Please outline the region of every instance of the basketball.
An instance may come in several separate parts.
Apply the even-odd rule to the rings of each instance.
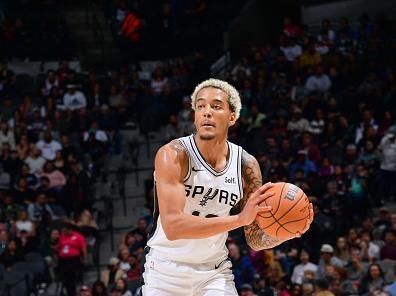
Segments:
[[[303,191],[294,184],[282,182],[274,183],[274,186],[269,190],[274,192],[274,195],[260,204],[262,206],[272,206],[271,212],[261,213],[257,215],[256,219],[261,229],[267,234],[271,236],[276,237],[279,239],[290,239],[295,237],[299,233],[301,234],[305,227],[310,217],[309,199]]]

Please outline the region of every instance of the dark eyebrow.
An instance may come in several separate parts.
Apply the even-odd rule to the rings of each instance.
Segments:
[[[214,99],[214,102],[224,104],[224,101],[218,99]]]

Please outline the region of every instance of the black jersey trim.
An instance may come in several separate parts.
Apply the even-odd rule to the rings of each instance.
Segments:
[[[242,179],[242,148],[238,146],[237,148],[238,148],[237,166],[238,182],[238,186],[240,194],[240,199],[244,198],[243,197]]]
[[[154,201],[153,220],[153,226],[149,234],[148,235],[147,241],[149,241],[154,235],[158,227],[159,212],[158,197],[155,179],[154,181],[154,189],[153,187],[154,193]]]
[[[228,170],[231,165],[233,158],[233,150],[229,142],[227,141],[226,140],[228,147],[229,154],[229,158],[225,167],[221,171],[217,171],[215,170],[207,163],[199,150],[194,138],[194,134],[189,137],[191,147],[198,160],[206,169],[208,171],[212,174],[217,177],[218,176],[224,175]]]
[[[185,177],[183,178],[183,182],[185,182],[190,178],[191,174],[191,167],[192,169],[191,162],[191,156],[189,154],[189,150],[186,144],[185,142],[184,144],[184,140],[180,138],[179,141],[184,148],[185,148],[186,152],[188,155],[188,170]]]

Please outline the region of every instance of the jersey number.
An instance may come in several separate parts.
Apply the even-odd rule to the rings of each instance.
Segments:
[[[218,216],[213,214],[209,214],[205,216],[205,218],[209,218],[218,217]],[[192,215],[196,216],[200,216],[200,212],[198,211],[194,211],[193,210]]]

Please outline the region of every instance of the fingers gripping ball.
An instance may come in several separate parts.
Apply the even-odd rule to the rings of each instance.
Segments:
[[[305,193],[298,187],[290,183],[278,182],[271,189],[275,194],[260,204],[260,206],[272,206],[271,212],[261,213],[257,215],[256,219],[261,229],[267,234],[282,240],[294,238],[303,233],[306,228],[311,215],[310,211],[309,200]]]

